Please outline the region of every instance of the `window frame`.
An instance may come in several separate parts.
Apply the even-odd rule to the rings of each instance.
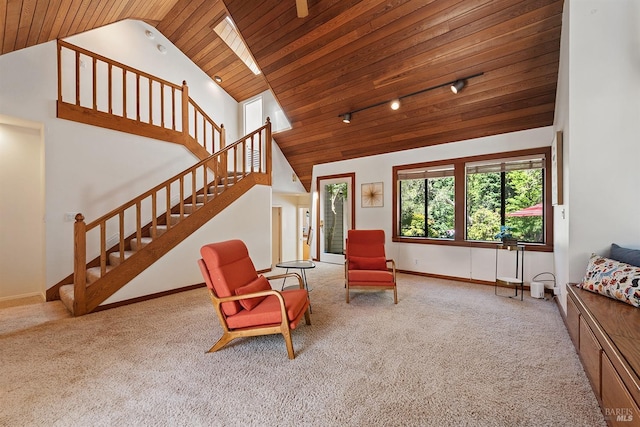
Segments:
[[[495,248],[496,242],[466,240],[466,165],[470,163],[536,155],[544,155],[545,159],[543,191],[544,195],[543,205],[544,211],[544,243],[523,243],[529,251],[553,252],[553,209],[551,195],[551,146],[535,148],[442,160],[393,166],[392,171],[393,192],[392,237],[393,242],[485,248]],[[455,181],[455,214],[454,219],[455,233],[453,239],[443,239],[426,237],[406,237],[400,235],[400,208],[399,191],[400,183],[398,177],[400,171],[419,168],[430,168],[444,165],[453,165]]]

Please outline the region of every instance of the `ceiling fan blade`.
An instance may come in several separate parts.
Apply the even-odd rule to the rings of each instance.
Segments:
[[[308,7],[307,0],[296,0],[296,2],[297,14],[298,18],[303,18],[307,16],[308,16]]]

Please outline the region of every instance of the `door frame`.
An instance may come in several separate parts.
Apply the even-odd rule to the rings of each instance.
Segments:
[[[332,175],[318,176],[316,179],[316,189],[318,196],[318,202],[315,207],[316,213],[316,228],[318,229],[316,241],[316,255],[314,259],[316,261],[320,261],[320,222],[321,218],[320,207],[321,185],[321,181],[325,180],[345,178],[346,181],[349,181],[352,193],[351,198],[351,229],[356,229],[355,202],[355,172],[350,173],[336,174]]]
[[[272,231],[271,229],[272,239],[271,269],[276,267],[274,266],[282,261],[282,206],[271,206],[271,214],[272,216],[271,221]]]

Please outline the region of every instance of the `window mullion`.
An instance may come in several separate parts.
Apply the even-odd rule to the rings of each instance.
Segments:
[[[506,225],[506,204],[505,200],[506,196],[506,172],[501,172],[501,196],[500,194],[501,202],[500,210],[501,220],[501,225]]]
[[[428,179],[424,179],[424,219],[425,217],[424,226],[424,235],[425,237],[429,237],[428,230],[428,198],[429,194],[428,185]]]
[[[454,240],[459,240],[461,241],[466,240],[466,194],[466,171],[464,163],[456,163],[454,167],[454,196],[455,200],[454,219]]]

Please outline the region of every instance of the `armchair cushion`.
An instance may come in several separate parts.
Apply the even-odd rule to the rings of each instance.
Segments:
[[[206,265],[212,280],[211,285],[217,296],[221,298],[235,295],[235,289],[248,284],[257,278],[257,274],[254,266],[249,256],[248,251],[244,243],[238,240],[231,240],[216,244],[206,245],[201,248],[201,254]],[[230,316],[235,314],[242,310],[243,308],[238,301],[226,302],[222,304],[222,308],[225,315]]]
[[[244,286],[235,289],[235,295],[244,295],[272,289],[268,281],[265,277],[261,275],[256,279]],[[263,301],[267,296],[261,296],[257,297],[240,300],[239,302],[243,308],[250,311]]]
[[[351,256],[348,257],[349,263],[349,270],[387,270],[387,265],[385,256],[377,257],[371,257]]]
[[[392,273],[388,271],[366,270],[349,270],[348,274],[348,278],[349,282],[353,285],[365,285],[376,286],[376,284],[391,283],[394,281]]]
[[[275,325],[281,323],[281,313],[279,301],[276,295],[268,296],[251,311],[244,310],[233,316],[228,317],[227,321],[229,328],[234,329],[248,327]],[[308,306],[308,295],[306,290],[302,289],[295,289],[280,292],[284,298],[287,315],[291,329],[294,329]]]

